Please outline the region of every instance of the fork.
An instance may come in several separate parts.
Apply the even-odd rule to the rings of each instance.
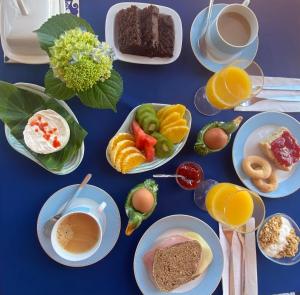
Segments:
[[[229,295],[233,295],[235,294],[234,285],[234,275],[233,266],[232,247],[232,240],[234,231],[233,231],[229,229],[225,229],[223,226],[223,232],[226,239],[228,243],[230,251],[229,252]]]

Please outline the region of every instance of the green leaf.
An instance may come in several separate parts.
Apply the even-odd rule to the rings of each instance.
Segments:
[[[53,71],[52,69],[49,69],[46,75],[44,80],[45,86],[45,93],[57,99],[64,100],[70,99],[72,97],[76,94],[72,89],[66,87],[65,83],[63,82],[59,79],[54,76]]]
[[[16,125],[20,121],[28,119],[32,113],[36,112],[44,102],[44,99],[38,95],[29,92],[18,88],[11,84],[0,80],[0,119],[7,125],[11,128]]]
[[[53,47],[55,39],[58,39],[65,31],[79,27],[82,27],[89,32],[94,33],[92,27],[83,19],[67,13],[63,14],[56,15],[47,20],[39,29],[35,31],[37,34],[40,45],[42,49],[49,53],[49,47]]]
[[[64,165],[66,163],[77,153],[80,148],[87,133],[76,121],[71,114],[54,99],[53,98],[45,99],[38,95],[26,90],[20,89],[13,85],[0,81],[0,118],[4,123],[8,125],[11,130],[11,134],[41,163],[50,170],[60,171]],[[51,154],[45,155],[35,153],[26,146],[23,136],[23,132],[28,120],[34,113],[44,109],[51,109],[55,111],[65,118],[70,128],[70,139],[67,145],[60,151]]]
[[[119,73],[112,69],[111,77],[103,82],[100,81],[94,86],[87,91],[78,93],[78,95],[82,103],[89,107],[101,109],[111,109],[116,111],[116,106],[123,92],[123,81]]]

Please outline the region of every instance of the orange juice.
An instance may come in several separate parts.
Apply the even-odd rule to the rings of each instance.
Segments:
[[[212,217],[218,221],[226,224],[230,226],[239,226],[247,223],[252,215],[254,206],[252,197],[250,193],[246,190],[236,185],[228,183],[219,183],[211,188],[208,193],[206,197],[206,207],[209,213]]]
[[[252,83],[250,78],[246,71],[238,67],[234,66],[228,66],[216,73],[210,78],[206,86],[206,95],[210,103],[215,107],[219,109],[228,109],[232,108],[240,103],[244,100],[250,98],[252,90]]]

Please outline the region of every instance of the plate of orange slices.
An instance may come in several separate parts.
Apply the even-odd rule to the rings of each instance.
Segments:
[[[159,167],[168,162],[178,154],[186,143],[191,127],[192,119],[190,111],[183,104],[166,105],[168,104],[147,103],[138,106],[131,111],[118,131],[111,139],[108,144],[106,151],[106,156],[109,163],[116,170],[124,174],[133,174],[145,172]]]

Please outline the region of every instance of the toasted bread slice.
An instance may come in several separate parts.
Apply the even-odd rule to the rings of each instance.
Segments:
[[[190,241],[182,242],[166,248],[162,249],[157,249],[155,252],[153,266],[153,277],[155,285],[162,291],[168,292],[180,287],[180,286],[193,280],[200,275],[199,270],[199,266],[201,262],[202,249],[200,243],[194,239]]]
[[[292,136],[291,132],[286,128],[282,127],[280,128],[279,128],[274,132],[266,139],[265,140],[260,142],[259,146],[262,151],[275,165],[278,169],[286,171],[290,171],[296,163],[292,163],[289,165],[284,165],[279,162],[276,158],[271,148],[271,146],[272,142],[273,142],[282,136],[282,135],[286,130]]]

